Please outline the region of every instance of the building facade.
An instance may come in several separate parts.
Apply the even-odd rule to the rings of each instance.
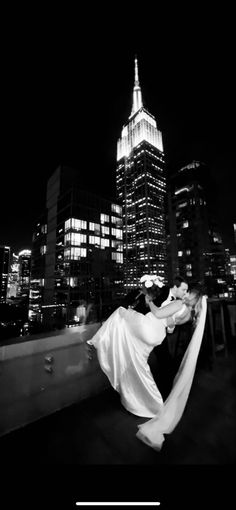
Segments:
[[[30,284],[29,307],[29,320],[32,322],[42,323],[43,319],[42,310],[44,296],[45,274],[45,262],[47,239],[47,215],[46,210],[39,218],[36,223],[34,229],[32,240],[32,256],[31,263]]]
[[[18,283],[17,296],[20,299],[28,306],[29,301],[30,283],[31,260],[31,250],[25,249],[21,251],[20,251],[18,255],[19,271]]]
[[[9,276],[10,262],[10,247],[6,246],[0,246],[0,301],[1,303],[5,303],[7,298],[8,280]]]
[[[209,248],[209,229],[208,216],[205,191],[198,176],[202,167],[199,162],[193,162],[182,168],[175,174],[170,177],[170,182],[168,194],[168,222],[169,226],[168,239],[168,266],[170,271],[169,276],[170,281],[177,274],[186,276],[190,279],[200,281],[204,281],[205,273],[205,261],[203,255]]]
[[[135,61],[135,82],[133,92],[133,101],[131,114],[127,122],[123,127],[120,139],[118,140],[117,151],[116,185],[117,193],[117,199],[122,206],[123,218],[124,262],[124,283],[126,290],[138,285],[140,277],[145,273],[157,273],[162,276],[166,276],[166,244],[165,221],[165,207],[166,185],[165,167],[162,136],[155,119],[143,105],[141,89],[139,83],[137,58]]]
[[[209,296],[226,297],[228,287],[227,274],[227,253],[224,248],[218,228],[208,202],[209,198],[209,191],[206,177],[208,170],[204,163],[197,161],[193,161],[171,176],[168,193],[168,228],[167,245],[169,276],[170,281],[176,274],[184,275],[191,281],[198,281],[205,285]]]
[[[39,246],[45,246],[44,285],[42,305],[42,315],[44,323],[51,324],[58,326],[68,324],[73,321],[79,321],[81,310],[90,304],[90,320],[96,320],[104,318],[117,303],[123,294],[123,244],[121,207],[117,204],[81,189],[81,176],[77,170],[60,166],[49,179],[47,189],[47,228],[46,243]]]
[[[18,255],[13,252],[11,255],[10,264],[9,277],[8,282],[8,286],[7,297],[11,299],[12,298],[16,298],[18,294],[19,276],[19,255]]]

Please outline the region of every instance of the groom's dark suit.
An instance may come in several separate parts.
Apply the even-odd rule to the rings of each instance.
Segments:
[[[152,358],[155,354],[155,370],[153,369],[153,374],[158,387],[165,401],[170,392],[172,387],[174,375],[174,366],[172,357],[171,357],[168,345],[168,333],[164,340],[160,345],[155,347],[152,352]],[[164,286],[160,291],[159,296],[155,299],[154,304],[160,308],[162,304],[169,296],[169,302],[171,302],[174,297],[170,297],[170,286]],[[150,358],[150,365],[152,360]],[[153,364],[154,366],[154,359]]]

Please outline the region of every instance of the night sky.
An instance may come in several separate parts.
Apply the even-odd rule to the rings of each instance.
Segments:
[[[217,26],[211,17],[180,24],[168,18],[157,20],[155,29],[147,24],[147,15],[130,25],[124,15],[116,25],[103,22],[96,23],[95,12],[92,27],[90,19],[81,17],[75,21],[46,22],[44,17],[27,25],[12,24],[6,42],[6,55],[2,64],[3,141],[2,159],[0,217],[0,244],[11,245],[15,251],[31,247],[33,223],[45,206],[47,180],[60,163],[79,168],[82,185],[105,196],[115,195],[116,144],[122,128],[131,112],[134,77],[134,55],[138,57],[140,82],[145,106],[155,117],[162,132],[168,175],[194,159],[203,161],[209,165],[212,182],[212,195],[225,245],[235,251],[233,240],[233,224],[236,220],[234,192],[236,150],[235,133],[235,60],[232,29],[223,18]],[[86,29],[84,36],[81,31],[84,24]]]

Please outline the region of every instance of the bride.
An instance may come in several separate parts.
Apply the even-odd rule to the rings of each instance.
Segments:
[[[163,284],[159,277],[149,277],[148,275],[141,278],[142,288],[146,302],[150,307],[151,311],[144,315],[131,308],[127,309],[120,307],[114,311],[88,343],[96,348],[99,361],[101,368],[108,378],[113,388],[119,392],[122,404],[131,413],[141,417],[159,419],[163,416],[164,406],[162,396],[157,387],[152,375],[147,361],[151,351],[155,346],[160,345],[166,336],[166,328],[178,324],[183,324],[193,316],[196,325],[202,308],[202,294],[196,287],[187,293],[184,301],[176,300],[161,308],[157,308],[153,302]],[[152,446],[146,435],[146,431],[141,429],[145,424],[140,426],[137,437]]]

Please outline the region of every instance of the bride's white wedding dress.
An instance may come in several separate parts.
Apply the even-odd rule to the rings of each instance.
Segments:
[[[140,426],[137,437],[151,446],[158,447],[153,442],[154,421],[161,420],[165,417],[165,427],[166,425],[166,410],[164,402],[151,373],[147,360],[154,347],[162,343],[166,335],[167,319],[158,319],[150,312],[144,315],[132,309],[126,309],[120,306],[104,323],[94,336],[88,343],[96,348],[99,362],[102,370],[107,376],[114,389],[120,393],[121,401],[124,407],[133,414],[152,419]],[[189,386],[189,371],[191,382],[195,371],[194,360],[196,356],[196,349],[190,350],[187,366],[188,377],[186,383],[186,363],[182,363],[179,371],[175,379],[178,383],[177,390],[180,386],[183,397],[179,400],[178,390],[173,396],[174,385],[171,392],[172,397],[168,410],[168,414],[175,418],[177,414],[182,413],[184,408],[191,385]],[[157,440],[160,447],[164,439],[162,429],[161,436],[161,441],[159,431]],[[184,304],[181,310],[174,316],[181,315],[187,308]],[[151,439],[149,440],[149,431],[146,426],[151,423]],[[183,377],[185,382],[181,385]]]
[[[121,397],[121,401],[124,407],[133,414],[143,417],[154,417],[161,411],[163,404],[163,400],[154,380],[147,362],[149,356],[154,347],[162,343],[166,335],[167,319],[158,319],[150,312],[144,315],[132,309],[126,309],[120,306],[105,322],[95,335],[88,343],[96,347],[99,362],[102,369],[107,376],[113,388],[119,392]]]

